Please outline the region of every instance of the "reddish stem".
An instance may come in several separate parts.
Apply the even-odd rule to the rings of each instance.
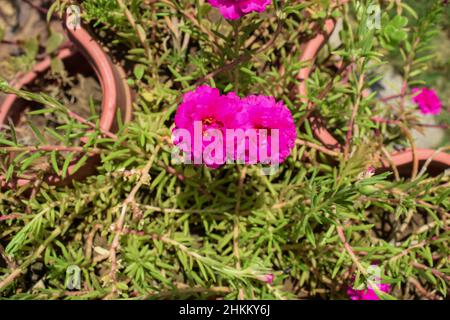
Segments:
[[[429,124],[425,123],[411,122],[412,125],[423,127],[438,128],[446,129],[450,129],[450,125],[444,124]],[[390,119],[386,119],[379,117],[371,117],[371,120],[378,123],[398,124],[402,124],[402,121],[398,120]]]
[[[8,215],[0,216],[0,221],[4,221],[9,220],[20,218],[21,215],[19,214],[10,214],[12,215]]]

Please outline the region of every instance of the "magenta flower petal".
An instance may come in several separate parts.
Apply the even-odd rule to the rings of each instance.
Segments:
[[[224,18],[231,20],[235,20],[240,18],[245,15],[252,12],[258,12],[260,13],[265,11],[267,6],[271,4],[271,0],[207,0],[211,5],[219,9]]]
[[[347,294],[351,300],[378,300],[380,299],[375,292],[372,287],[369,286],[368,288],[359,290],[352,287],[348,287],[347,292]],[[383,284],[379,283],[381,284],[376,284],[379,289],[379,290],[385,293],[389,293],[391,289],[391,288],[390,284]]]
[[[174,131],[178,129],[186,129],[189,133],[191,137],[190,148],[185,148],[181,147],[182,150],[187,151],[187,149],[192,153],[192,158],[201,156],[203,152],[215,139],[211,141],[204,141],[209,129],[215,129],[221,132],[223,141],[225,139],[226,129],[233,129],[242,126],[241,121],[247,121],[238,115],[242,112],[243,107],[240,98],[233,93],[224,96],[220,94],[219,90],[205,85],[199,87],[194,91],[186,93],[183,98],[183,102],[178,107],[175,117],[175,126]],[[202,140],[200,148],[196,147],[195,142],[195,124],[201,123],[202,127],[201,138]],[[216,168],[225,163],[226,151],[225,153],[226,143],[223,143],[223,157],[217,162],[212,162],[205,161],[206,165],[212,168]],[[181,146],[181,141],[174,139],[174,144]]]
[[[240,163],[251,164],[261,163],[275,165],[284,161],[289,155],[295,145],[296,135],[296,127],[292,116],[289,110],[282,102],[278,102],[272,97],[254,95],[241,99],[233,92],[222,96],[218,90],[207,86],[202,86],[191,92],[186,93],[175,115],[174,144],[190,156],[195,165],[203,163],[212,168],[216,168],[231,159]]]
[[[271,155],[273,150],[272,141],[270,134],[271,130],[278,129],[279,135],[279,151],[277,156],[279,163],[283,162],[290,154],[295,145],[296,135],[296,126],[291,113],[283,102],[277,102],[273,97],[252,95],[245,98],[243,101],[245,105],[245,109],[248,113],[250,127],[257,129],[266,129],[269,135],[266,140],[268,145],[268,155]],[[264,158],[257,161],[264,162]]]
[[[411,92],[415,95],[412,100],[418,105],[422,114],[431,114],[435,115],[440,113],[442,108],[442,104],[436,92],[432,89],[422,88],[423,89],[417,88],[413,88]]]

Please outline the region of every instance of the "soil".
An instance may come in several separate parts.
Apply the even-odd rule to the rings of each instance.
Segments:
[[[52,75],[49,70],[45,76],[37,81],[31,86],[24,89],[34,92],[40,92],[45,93],[55,98],[70,109],[86,119],[90,118],[96,114],[99,114],[102,97],[101,88],[95,77],[81,74],[76,74],[72,76],[66,77]],[[27,102],[24,111],[18,121],[15,125],[17,138],[18,142],[25,145],[33,145],[40,141],[36,136],[31,128],[28,124],[30,122],[41,131],[48,144],[57,145],[61,143],[44,129],[48,127],[55,129],[65,123],[54,114],[40,115],[30,115],[26,112],[42,109],[42,106]]]

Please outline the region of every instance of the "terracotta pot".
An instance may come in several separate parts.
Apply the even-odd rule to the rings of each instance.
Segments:
[[[431,176],[435,176],[440,174],[444,171],[450,168],[450,154],[443,152],[437,152],[436,150],[428,149],[416,149],[416,156],[419,163],[419,171],[428,160],[429,162],[427,167],[427,171]],[[408,149],[403,151],[394,153],[391,154],[391,160],[395,165],[398,171],[400,176],[406,177],[410,176],[412,171],[414,160],[413,151],[410,149]],[[380,171],[384,171],[391,170],[391,165],[389,161],[383,158],[381,166],[377,169]]]
[[[334,31],[336,24],[332,18],[325,20],[323,31],[320,32],[314,37],[304,44],[302,46],[302,54],[300,58],[300,62],[306,62],[309,64],[300,70],[297,76],[298,83],[296,91],[301,96],[300,100],[303,104],[308,102],[307,97],[308,92],[307,87],[307,82],[319,51]],[[311,115],[308,117],[314,134],[325,146],[334,151],[339,150],[341,147],[338,141],[327,131],[325,121],[319,116]]]
[[[297,92],[302,96],[301,101],[307,104],[307,81],[310,75],[314,63],[318,53],[321,48],[325,43],[334,30],[336,24],[333,19],[327,19],[324,25],[323,32],[318,33],[315,37],[308,41],[303,47],[303,52],[300,59],[302,61],[309,61],[310,65],[300,70],[297,78],[299,82],[297,88]],[[430,149],[416,149],[416,157],[419,163],[419,171],[428,160],[427,171],[430,175],[437,175],[450,168],[450,154]],[[327,130],[326,121],[319,115],[311,114],[308,118],[311,124],[311,127],[316,138],[325,146],[329,149],[338,152],[342,151],[343,147],[335,137]],[[392,153],[390,156],[392,162],[398,170],[400,176],[406,177],[410,175],[413,167],[414,159],[412,150],[409,149],[404,151]],[[379,167],[377,171],[385,171],[393,169],[390,163],[387,159],[382,159]]]
[[[61,49],[58,54],[58,58],[62,60],[67,67],[75,67],[77,72],[89,65],[94,70],[102,89],[102,98],[99,128],[106,132],[114,132],[117,128],[116,118],[117,108],[120,108],[124,123],[130,121],[132,113],[132,93],[126,82],[126,75],[121,67],[114,64],[102,48],[81,25],[73,29],[66,18],[63,24],[73,46],[68,48]],[[77,159],[69,167],[65,180],[53,172],[45,176],[43,180],[47,183],[53,185],[66,185],[75,180],[80,180],[94,173],[100,159],[98,155],[92,155],[83,166],[74,173],[74,166]],[[8,123],[8,118],[15,120],[22,110],[20,105],[21,99],[10,93],[0,105],[0,125]],[[19,89],[34,82],[37,78],[43,75],[51,66],[51,59],[47,57],[36,65],[31,72],[25,74],[11,84],[15,88]],[[0,178],[0,186],[12,188],[23,186],[31,183],[35,179],[17,179],[7,183]],[[84,63],[87,59],[88,64]]]

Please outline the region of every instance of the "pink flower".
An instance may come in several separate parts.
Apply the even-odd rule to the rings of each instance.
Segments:
[[[216,139],[211,139],[211,141],[204,141],[209,129],[215,129],[221,132],[223,141],[227,129],[234,129],[242,126],[242,122],[246,122],[246,118],[241,118],[242,110],[242,106],[240,98],[235,93],[230,93],[225,96],[221,95],[218,89],[204,85],[199,87],[195,90],[184,95],[182,104],[178,108],[175,117],[175,126],[174,131],[178,129],[185,129],[190,133],[191,141],[183,141],[190,146],[183,145],[178,136],[174,140],[174,144],[179,146],[182,150],[191,152],[193,158],[202,157],[203,151]],[[217,161],[209,162],[205,161],[206,165],[215,168],[221,165],[225,162],[225,151],[226,145],[223,143],[223,157]],[[195,124],[201,124],[201,147],[195,146],[195,139],[196,135],[195,128]]]
[[[277,163],[283,162],[290,154],[295,145],[296,135],[296,126],[291,113],[283,102],[278,102],[272,97],[257,95],[252,95],[242,99],[245,105],[245,109],[248,114],[248,125],[254,129],[258,129],[258,138],[260,141],[259,147],[267,143],[267,155],[273,159],[277,159]],[[278,148],[272,145],[273,141],[271,135],[275,134],[274,129],[278,130],[278,140],[274,140],[278,143]],[[266,129],[267,135],[266,139],[261,139],[261,129]],[[258,162],[265,162],[266,159],[258,154]]]
[[[258,279],[259,280],[268,284],[273,284],[275,278],[274,274],[266,274],[268,275],[259,276]]]
[[[175,117],[175,127],[173,131],[173,142],[183,152],[184,163],[205,164],[209,167],[216,168],[230,160],[248,164],[264,163],[265,164],[276,165],[284,161],[289,155],[295,144],[296,134],[296,127],[292,116],[288,108],[281,102],[277,102],[273,97],[261,96],[250,96],[242,99],[232,92],[226,95],[221,95],[219,91],[208,86],[202,86],[184,95],[183,101],[178,108]]]
[[[363,289],[356,289],[353,287],[349,287],[347,290],[347,294],[351,300],[379,300],[379,298],[375,292],[372,287],[368,286],[370,287]],[[382,284],[380,283],[376,285],[382,292],[389,293],[389,292],[391,288],[390,284]]]
[[[265,11],[267,6],[271,4],[271,0],[207,0],[213,6],[220,9],[221,14],[227,19],[231,20],[235,20],[249,13],[254,12],[258,12],[260,13]]]
[[[440,100],[436,93],[433,89],[422,88],[422,89],[417,88],[413,88],[412,91],[413,94],[417,94],[413,97],[413,101],[418,104],[422,114],[439,114],[441,111],[442,105]]]

